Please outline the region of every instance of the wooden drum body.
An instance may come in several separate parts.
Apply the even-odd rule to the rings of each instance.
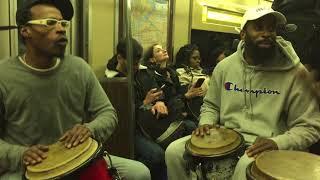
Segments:
[[[66,148],[62,142],[58,142],[49,146],[48,157],[40,163],[36,165],[32,166],[28,166],[26,171],[25,176],[28,179],[69,179],[77,176],[77,172],[84,168],[88,166],[97,159],[101,159],[103,156],[102,146],[95,141],[91,138],[82,143],[77,146],[70,149]],[[107,166],[106,169],[107,172]]]
[[[247,168],[247,179],[250,180],[320,180],[320,157],[316,155],[307,152],[295,151],[279,150],[277,151],[271,151],[265,152],[260,155],[256,158],[255,162],[251,163]]]
[[[191,139],[187,141],[185,149],[186,149],[186,154],[191,156],[192,160],[190,164],[190,169],[196,173],[198,179],[230,179],[233,174],[236,165],[238,161],[240,156],[244,153],[245,149],[243,136],[239,133],[235,131],[230,129],[218,128],[210,129],[210,135],[206,135],[203,137],[192,135]]]

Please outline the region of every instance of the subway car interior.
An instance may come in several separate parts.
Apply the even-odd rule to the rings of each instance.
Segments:
[[[150,177],[145,179],[162,180],[199,179],[280,179],[288,175],[287,179],[320,179],[320,146],[317,142],[320,138],[320,114],[319,110],[320,94],[320,0],[112,0],[0,0],[0,146],[7,147],[7,143],[14,144],[15,134],[21,133],[18,129],[30,129],[26,127],[18,127],[19,121],[10,121],[11,114],[17,118],[22,109],[15,111],[12,104],[19,96],[8,93],[17,86],[5,85],[9,80],[1,73],[8,61],[13,61],[14,57],[29,66],[26,59],[31,47],[42,49],[45,54],[46,44],[33,41],[38,38],[45,38],[45,33],[52,33],[50,27],[61,28],[66,39],[54,45],[65,47],[64,56],[56,56],[62,66],[65,57],[77,56],[81,58],[93,73],[104,93],[113,106],[117,123],[105,142],[98,141],[101,136],[91,132],[90,137],[97,140],[102,146],[105,153],[140,162],[149,169]],[[61,18],[47,16],[41,19],[32,19],[43,11],[31,10],[43,4],[50,5],[60,12]],[[13,166],[5,154],[10,151],[0,150],[0,180],[11,172]],[[39,138],[31,141],[28,137],[28,141],[18,140],[17,144],[31,147],[39,143],[49,145],[60,140],[43,141]],[[24,24],[20,23],[17,10],[30,7],[31,19]],[[243,171],[239,170],[239,158],[246,153],[254,162]],[[71,1],[73,12],[70,20],[65,18],[66,6],[58,5],[61,1]],[[16,108],[23,108],[40,90],[32,89],[24,103]],[[83,109],[90,105],[89,92],[77,95],[84,98],[84,105],[78,104]],[[22,157],[22,161],[27,168],[26,179],[37,177]],[[82,117],[95,121],[100,116],[100,112]],[[121,174],[117,176],[108,169],[113,179],[130,179]],[[40,34],[32,39],[26,34],[28,29]],[[178,150],[178,145],[185,136],[189,137]],[[45,105],[46,98],[39,99],[39,106]],[[281,172],[296,171],[293,166],[300,169],[290,175]],[[70,178],[70,170],[62,176],[66,179]],[[81,125],[90,124],[89,120],[82,120]],[[66,128],[59,124],[63,130],[57,133],[63,135]],[[40,119],[47,118],[47,114],[39,114]],[[255,8],[257,12],[246,15],[250,10]],[[79,111],[79,108],[70,108],[70,111]],[[280,171],[267,169],[271,166]],[[49,28],[40,32],[39,28]],[[272,61],[278,57],[282,61]],[[79,65],[79,75],[83,75]],[[39,80],[43,81],[43,76],[39,76]],[[41,88],[39,84],[32,88]],[[64,101],[73,100],[67,97]],[[68,93],[73,93],[72,88]],[[50,109],[44,111],[50,113]]]

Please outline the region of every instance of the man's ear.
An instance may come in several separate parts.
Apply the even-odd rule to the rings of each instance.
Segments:
[[[24,39],[28,39],[32,36],[31,35],[30,29],[24,26],[25,27],[21,27],[20,32],[20,33]]]
[[[242,41],[243,39],[244,41],[246,34],[245,30],[241,30],[240,33],[240,37]]]

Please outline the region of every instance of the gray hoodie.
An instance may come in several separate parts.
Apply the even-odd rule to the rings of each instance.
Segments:
[[[275,141],[280,149],[291,149],[300,150],[305,149],[315,142],[319,140],[320,119],[319,107],[310,90],[311,85],[307,78],[308,73],[304,66],[302,65],[291,44],[280,37],[277,37],[277,52],[275,57],[269,60],[264,64],[255,66],[251,66],[247,64],[243,56],[245,42],[241,41],[236,52],[218,64],[214,71],[210,82],[209,89],[204,99],[204,103],[201,109],[200,121],[200,125],[207,124],[221,124],[228,128],[234,129],[242,133],[248,143],[252,143],[257,136],[269,138]]]

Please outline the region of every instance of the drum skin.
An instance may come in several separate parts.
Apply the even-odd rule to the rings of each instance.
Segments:
[[[240,156],[242,156],[245,150],[244,139],[242,135],[234,130],[222,128],[214,128],[210,130],[210,135],[206,135],[203,137],[192,135],[191,139],[187,141],[185,147],[187,156],[190,155],[192,160],[188,162],[191,171],[195,172],[198,179],[230,179],[233,174],[236,165],[238,161]]]
[[[244,140],[242,135],[234,130],[221,128],[213,128],[215,129],[210,129],[210,135],[206,135],[203,137],[192,135],[191,139],[186,143],[186,148],[185,148],[187,152],[196,157],[212,158],[216,158],[218,159],[224,156],[229,155],[236,151],[244,145]]]
[[[284,179],[289,180],[287,179],[302,180],[320,180],[320,157],[316,155],[310,153],[298,151],[278,150],[276,151],[268,151],[263,153],[257,157],[255,162],[251,163],[247,168],[247,179],[252,180],[280,180]]]
[[[48,157],[42,162],[36,165],[32,166],[27,166],[27,170],[24,176],[28,179],[69,179],[76,176],[75,172],[81,169],[86,167],[98,158],[102,158],[102,146],[90,137],[89,139],[75,147],[70,149],[66,148],[62,142],[58,142],[49,146]]]

